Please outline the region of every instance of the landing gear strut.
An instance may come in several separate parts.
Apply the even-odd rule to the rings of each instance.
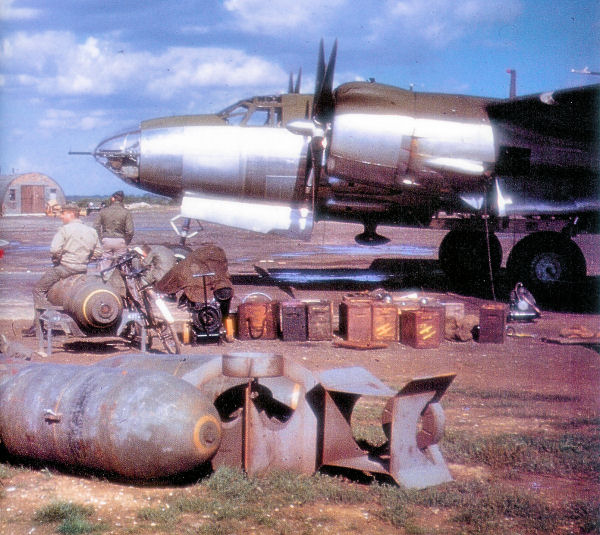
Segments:
[[[364,245],[373,246],[382,245],[388,243],[390,239],[376,232],[377,223],[365,222],[364,225],[364,230],[362,233],[355,236],[355,241],[360,245]]]
[[[180,215],[177,215],[170,220],[170,224],[175,232],[179,237],[180,241],[178,246],[171,247],[175,256],[177,262],[178,262],[186,258],[191,249],[186,244],[186,240],[193,237],[198,234],[198,231],[190,231],[193,219],[189,218],[186,218]],[[181,230],[176,225],[177,220],[183,218],[184,220]],[[198,220],[195,220],[199,227],[199,231],[204,229]]]

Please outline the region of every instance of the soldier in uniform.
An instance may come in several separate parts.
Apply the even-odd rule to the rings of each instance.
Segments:
[[[100,269],[106,269],[110,266],[114,258],[127,252],[127,246],[132,240],[134,233],[134,228],[133,219],[131,213],[123,204],[124,195],[123,191],[117,191],[111,196],[109,205],[100,210],[94,226],[101,241],[103,249],[103,255],[100,264]]]
[[[48,291],[57,282],[70,276],[87,272],[88,263],[93,259],[99,259],[102,254],[102,250],[97,233],[93,228],[82,223],[79,219],[79,207],[75,205],[68,205],[63,210],[61,216],[63,224],[56,233],[51,242],[50,250],[53,266],[44,273],[33,289],[33,295],[36,318],[39,310],[51,306],[47,298]],[[30,328],[23,331],[24,336],[35,336],[35,323]]]
[[[162,279],[164,276],[176,263],[175,257],[173,251],[167,247],[160,245],[151,245],[144,244],[143,246],[134,248],[141,256],[141,266],[146,269],[142,276],[143,285],[149,286]]]

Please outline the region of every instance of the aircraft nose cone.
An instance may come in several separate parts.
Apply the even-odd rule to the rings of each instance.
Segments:
[[[102,165],[126,182],[136,185],[139,181],[140,143],[140,130],[134,130],[113,136],[102,141],[96,148],[93,153],[96,160]]]

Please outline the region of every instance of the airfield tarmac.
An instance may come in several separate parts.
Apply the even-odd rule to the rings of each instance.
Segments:
[[[444,341],[438,349],[419,350],[395,343],[384,349],[362,351],[334,347],[331,342],[236,341],[222,345],[184,346],[184,353],[216,354],[235,350],[282,353],[313,369],[361,365],[396,389],[413,377],[451,372],[458,374],[444,400],[448,425],[454,429],[487,435],[502,433],[553,434],[562,421],[598,419],[600,415],[600,357],[597,346],[549,344],[541,338],[556,338],[563,327],[581,326],[600,331],[597,277],[591,277],[575,292],[571,292],[572,301],[544,308],[542,318],[531,324],[514,324],[515,331],[524,337],[507,337],[502,345]],[[438,229],[379,229],[393,241],[384,247],[358,247],[353,240],[361,226],[318,222],[310,241],[304,242],[280,236],[268,236],[206,224],[187,245],[214,242],[226,250],[235,291],[232,309],[248,294],[260,290],[276,300],[288,300],[291,294],[300,299],[331,299],[336,309],[345,292],[383,287],[395,297],[416,292],[421,296],[438,297],[446,301],[463,301],[467,313],[477,314],[481,304],[492,298],[486,290],[454,292],[437,263],[437,248],[446,231]],[[48,246],[61,220],[47,217],[25,216],[0,219],[0,238],[10,241],[0,262],[0,333],[36,349],[36,339],[21,339],[20,330],[30,324],[32,316],[31,287],[49,265]],[[5,479],[3,484],[20,490],[6,494],[0,502],[0,511],[18,511],[23,518],[23,529],[13,533],[26,533],[27,517],[49,493],[40,473],[35,471]],[[172,208],[134,210],[136,233],[133,244],[152,243],[174,244],[178,242],[168,222],[177,212]],[[114,355],[137,351],[120,344],[73,344],[57,342],[50,357],[33,357],[37,361],[90,364]],[[600,499],[598,482],[577,473],[571,478],[546,476],[536,479],[536,492],[553,501],[566,497]],[[114,482],[86,480],[84,494],[102,493],[100,514],[110,517],[108,509],[126,518],[125,504],[114,502],[107,487],[160,502],[169,488],[136,488]],[[590,275],[598,272],[598,237],[583,236]],[[78,497],[81,483],[76,478],[59,472],[61,497]],[[472,478],[472,468],[454,464],[449,467],[456,480]],[[256,267],[287,279],[285,284],[259,277]],[[500,275],[496,297],[506,303],[508,288]],[[501,235],[505,259],[515,236]],[[515,486],[528,488],[530,475],[522,475],[513,482]],[[518,400],[512,404],[491,402],[499,397]],[[82,218],[91,225],[95,214]],[[0,532],[4,532],[2,521],[5,513],[0,513]],[[490,401],[473,393],[487,393]],[[17,517],[10,526],[21,526]]]
[[[274,235],[262,235],[212,224],[192,225],[191,231],[200,231],[187,242],[190,247],[205,242],[212,242],[224,248],[228,257],[230,273],[235,276],[234,284],[239,283],[238,297],[269,284],[258,277],[256,266],[291,281],[301,298],[315,289],[321,293],[361,289],[385,286],[402,293],[422,289],[445,292],[452,289],[437,262],[437,249],[447,231],[442,228],[412,229],[380,226],[377,231],[391,239],[389,244],[374,247],[358,246],[353,237],[362,231],[361,225],[320,222],[315,225],[310,242]],[[0,319],[29,320],[33,317],[31,288],[50,263],[48,250],[52,237],[61,224],[60,218],[43,216],[0,217],[0,238],[9,241],[0,260]],[[568,295],[572,302],[554,304],[553,308],[569,311],[594,310],[598,303],[598,280],[600,276],[600,235],[581,234],[574,239],[585,253],[589,276],[576,291],[582,302],[576,302],[570,289]],[[168,221],[178,213],[174,207],[157,207],[133,210],[136,232],[132,245],[144,243],[174,245],[179,241]],[[503,266],[512,247],[524,233],[498,233],[503,251]],[[497,282],[496,298],[506,300],[509,291],[501,274]],[[465,294],[492,297],[490,292],[479,292],[467,285],[461,290]],[[93,225],[96,213],[81,217],[88,224]],[[273,298],[279,299],[288,297],[272,287]]]

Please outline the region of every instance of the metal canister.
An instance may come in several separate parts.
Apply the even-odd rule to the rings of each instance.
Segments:
[[[227,342],[233,342],[235,338],[236,333],[237,315],[235,314],[230,314],[225,317],[223,321],[226,333],[226,338],[225,338]]]

